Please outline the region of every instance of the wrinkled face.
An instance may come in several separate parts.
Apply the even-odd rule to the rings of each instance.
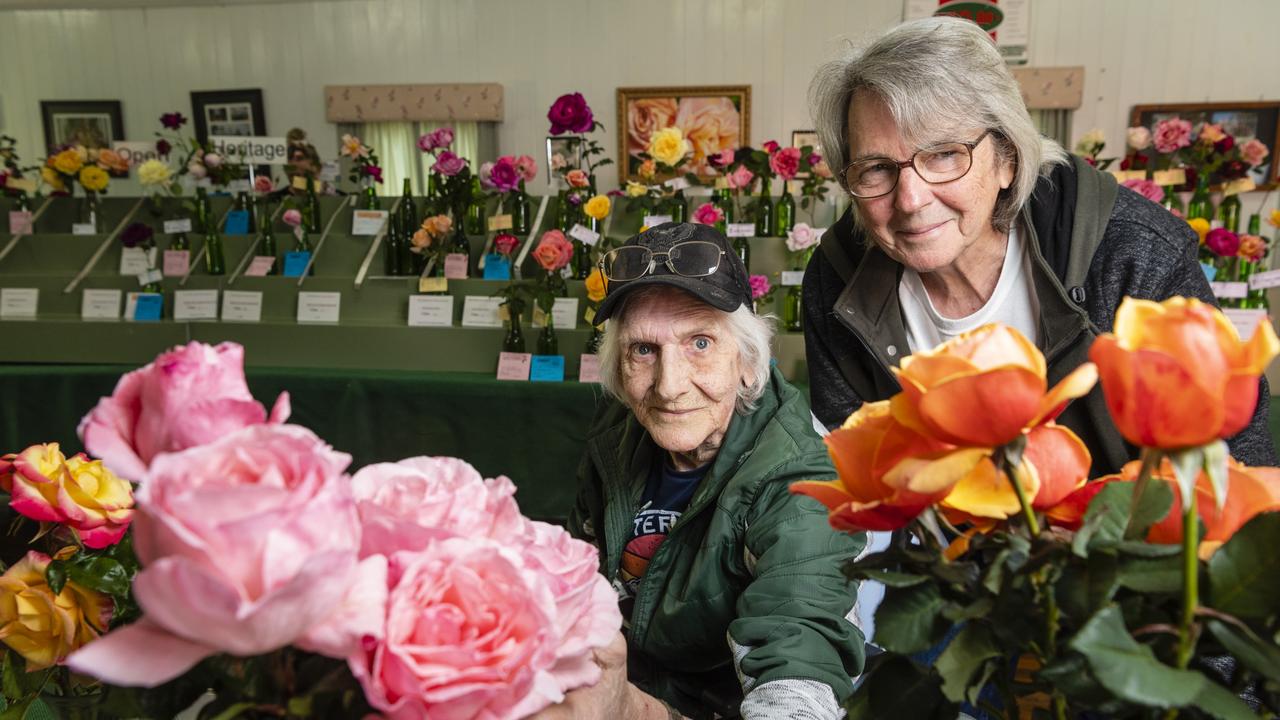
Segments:
[[[972,167],[962,178],[942,184],[928,184],[910,167],[901,170],[896,187],[889,194],[876,198],[855,200],[862,225],[874,242],[891,258],[921,274],[949,268],[970,249],[982,243],[999,241],[1003,236],[990,225],[998,193],[1013,182],[1014,165],[999,160],[995,148],[995,135],[988,135],[972,152]],[[886,104],[873,94],[859,92],[854,94],[849,110],[848,139],[851,160],[879,157],[906,162],[919,148],[905,143]],[[927,143],[970,142],[982,135],[985,127],[965,128],[943,128]]]
[[[672,289],[637,297],[628,305],[621,330],[620,375],[627,403],[658,446],[674,454],[695,454],[700,464],[713,458],[733,415],[739,387],[745,382],[737,343],[730,333],[726,314],[679,290]]]

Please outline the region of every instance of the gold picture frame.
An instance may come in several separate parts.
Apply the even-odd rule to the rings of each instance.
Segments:
[[[652,133],[674,125],[682,128],[694,147],[694,157],[683,169],[700,175],[710,175],[710,169],[706,162],[707,155],[726,150],[750,145],[751,85],[729,85],[724,86],[686,86],[618,88],[616,92],[619,178],[623,182],[637,178],[637,170],[642,160],[636,155],[645,148]]]

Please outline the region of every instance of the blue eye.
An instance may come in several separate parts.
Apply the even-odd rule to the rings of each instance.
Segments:
[[[634,352],[636,355],[645,356],[651,354],[652,350],[652,346],[645,344],[639,344],[634,347]]]
[[[704,337],[699,337],[694,340],[694,347],[700,350],[705,350],[709,348],[711,343],[709,339]]]

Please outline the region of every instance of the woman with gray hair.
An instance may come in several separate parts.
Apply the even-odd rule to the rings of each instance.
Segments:
[[[570,532],[599,546],[602,573],[613,581],[624,617],[625,642],[599,659],[605,678],[592,688],[576,691],[545,717],[836,718],[862,667],[863,637],[848,619],[856,590],[839,572],[840,563],[861,551],[863,536],[831,534],[823,505],[788,491],[792,481],[836,477],[822,442],[813,430],[807,402],[769,363],[773,321],[753,313],[747,271],[725,237],[706,225],[664,224],[637,235],[600,260],[608,291],[595,319],[609,319],[600,355],[602,383],[610,395],[588,435],[587,450],[579,468],[579,494],[568,524]]]
[[[1115,312],[1123,296],[1160,300],[1178,295],[1216,302],[1197,260],[1197,238],[1186,223],[1040,135],[1028,115],[1018,85],[986,32],[967,20],[939,16],[898,25],[861,50],[820,67],[810,87],[810,101],[824,153],[853,202],[849,211],[826,233],[803,278],[804,327],[813,409],[824,426],[835,427],[864,402],[886,399],[901,389],[891,370],[903,357],[995,321],[1014,327],[1045,351],[1050,386],[1084,361],[1096,334],[1111,331]],[[1104,405],[1100,387],[1071,404],[1057,420],[1080,436],[1092,454],[1094,475],[1116,472],[1137,453],[1121,439]],[[1233,456],[1249,465],[1275,465],[1275,452],[1267,427],[1269,393],[1263,378],[1254,421],[1229,442]]]

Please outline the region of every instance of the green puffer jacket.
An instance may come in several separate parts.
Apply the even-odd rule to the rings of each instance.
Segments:
[[[860,631],[845,618],[855,601],[856,584],[845,581],[839,565],[862,550],[866,538],[832,531],[823,506],[809,498],[788,493],[789,483],[803,479],[832,479],[836,476],[822,442],[813,431],[807,401],[775,369],[757,409],[749,415],[735,414],[718,455],[688,507],[651,560],[636,596],[628,639],[630,681],[692,717],[708,717],[711,711],[736,714],[745,690],[777,680],[796,679],[826,683],[842,702],[852,691],[850,678],[862,671],[864,641]],[[601,572],[616,583],[623,550],[653,462],[661,461],[661,452],[627,407],[610,401],[588,435],[586,454],[579,468],[580,490],[569,520],[569,531],[601,548]]]

